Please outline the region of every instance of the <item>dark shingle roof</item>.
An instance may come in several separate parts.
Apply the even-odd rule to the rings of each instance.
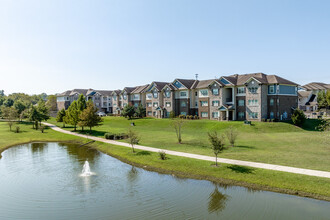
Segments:
[[[330,84],[327,84],[319,82],[314,82],[307,84],[303,86],[302,87],[307,90],[309,91],[314,90],[321,90],[330,89]]]
[[[258,81],[263,84],[281,84],[298,85],[298,84],[283,78],[276,75],[267,75],[263,73],[252,73],[248,74],[238,74],[222,77],[229,81],[233,84],[238,86],[240,85],[244,85],[251,77],[255,78]]]
[[[195,88],[199,89],[202,88],[206,88],[215,81],[219,83],[219,81],[215,79],[210,79],[212,80],[202,80],[198,81],[198,82]]]
[[[57,95],[58,96],[69,96],[71,94],[72,90],[68,90],[64,92]]]
[[[126,87],[121,91],[124,92],[125,91],[129,94],[137,88],[135,87]]]
[[[111,95],[113,91],[109,90],[96,90],[94,91],[98,92],[103,96],[111,96]]]
[[[135,87],[135,89],[130,93],[141,93],[145,92],[146,88],[150,85],[149,84],[145,84],[147,85],[139,86]]]
[[[180,82],[188,89],[192,89],[197,80],[189,79],[175,79],[174,81],[178,80]],[[178,89],[174,86],[173,84],[174,88]]]

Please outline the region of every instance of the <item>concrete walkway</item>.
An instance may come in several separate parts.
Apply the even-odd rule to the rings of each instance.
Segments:
[[[237,160],[221,158],[218,158],[218,162],[223,163],[235,165],[246,166],[250,167],[266,169],[271,170],[280,171],[298,174],[320,177],[330,178],[330,172],[299,168],[277,165],[262,163]],[[144,146],[139,145],[135,145],[134,148],[142,150],[154,152],[165,151],[166,154],[185,157],[190,158],[209,161],[215,162],[215,157],[201,155],[181,152],[162,149]],[[127,147],[132,147],[128,143],[118,142],[120,141],[108,140],[103,138],[86,135],[76,133],[64,130],[54,125],[49,123],[43,122],[44,125],[48,126],[52,129],[56,131],[85,138],[101,142]]]

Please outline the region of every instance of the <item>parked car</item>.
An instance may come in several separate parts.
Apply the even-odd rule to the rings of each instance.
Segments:
[[[98,114],[97,112],[98,116],[102,117],[107,116],[104,112],[98,112]]]

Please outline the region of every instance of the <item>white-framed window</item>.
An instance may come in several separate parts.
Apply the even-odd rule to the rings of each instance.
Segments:
[[[201,117],[206,118],[204,117],[208,117],[208,112],[201,112]]]
[[[217,88],[216,88],[212,89],[213,96],[214,95],[219,95],[219,89]]]
[[[258,112],[250,112],[249,114],[249,118],[253,119],[257,119],[258,117]]]
[[[250,93],[257,93],[258,87],[249,87],[248,89]]]
[[[208,101],[201,101],[200,104],[201,102],[201,106],[208,106]]]
[[[245,94],[245,87],[238,87],[237,90],[237,94]]]
[[[152,111],[148,111],[147,114],[148,116],[152,116]]]
[[[133,96],[133,100],[139,100],[140,99],[140,95],[138,94],[134,94]]]
[[[153,96],[154,98],[158,98],[158,92],[157,91],[153,91]]]
[[[269,88],[269,93],[274,94],[275,92],[275,86],[274,85],[270,85]]]
[[[238,112],[238,117],[239,119],[243,119],[245,117],[245,113],[243,112]]]
[[[147,93],[147,97],[146,95],[147,100],[153,99],[152,98],[152,94],[151,93]]]
[[[158,102],[154,102],[153,105],[153,107],[158,107]]]
[[[218,118],[219,116],[219,112],[212,112],[212,118]]]
[[[187,97],[187,92],[185,91],[181,91],[180,93],[180,97]]]
[[[166,102],[166,107],[171,107],[171,102]]]
[[[198,92],[196,90],[195,95],[196,96],[198,96]]]
[[[126,100],[127,99],[127,95],[125,94],[123,94],[123,99]]]
[[[181,107],[186,107],[187,105],[186,101],[182,101],[181,103]]]
[[[198,101],[195,101],[195,107],[198,107]]]
[[[217,100],[213,101],[212,102],[212,106],[219,106],[220,102]]]
[[[258,106],[258,100],[256,99],[251,99],[253,100],[248,100],[248,105],[251,106]]]
[[[203,89],[199,91],[201,97],[202,96],[203,97],[208,96],[208,89]]]
[[[270,100],[270,106],[273,106],[274,104],[274,99],[272,97]]]
[[[147,102],[147,107],[152,107],[152,103],[151,102]]]
[[[240,99],[239,101],[238,99],[238,106],[244,106],[245,104],[245,100]]]
[[[165,93],[165,97],[169,98],[171,96],[171,92],[168,90],[166,90]]]

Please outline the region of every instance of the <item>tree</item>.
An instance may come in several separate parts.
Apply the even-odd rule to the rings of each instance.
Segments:
[[[231,125],[226,131],[226,135],[228,140],[232,147],[234,147],[235,141],[236,143],[236,137],[237,139],[238,133],[236,129],[234,129]]]
[[[21,114],[27,107],[21,100],[16,100],[14,103],[13,107],[14,105],[14,107],[17,111],[20,116]],[[21,117],[20,118],[21,120]]]
[[[94,106],[93,102],[91,101],[90,100],[87,104],[87,108],[83,110],[81,114],[80,115],[80,120],[78,124],[80,127],[86,126],[90,128],[90,132],[92,129],[92,127],[101,125],[101,122],[104,120],[99,116],[97,114],[98,108]]]
[[[17,110],[15,108],[11,107],[9,107],[3,106],[2,109],[2,116],[7,119],[7,122],[9,126],[11,132],[12,129],[12,126],[17,118],[18,116]]]
[[[30,110],[29,111],[29,120],[35,124],[33,126],[37,131],[38,127],[38,122],[41,121],[41,116],[39,112],[35,106],[31,106]]]
[[[83,94],[80,94],[78,99],[77,102],[78,109],[82,112],[87,107],[86,100]]]
[[[330,106],[330,90],[328,90],[326,94],[327,105]]]
[[[40,121],[39,121],[41,124],[41,121],[46,121],[50,118],[49,114],[49,110],[44,100],[40,100],[38,103],[37,107],[37,111],[39,112]]]
[[[49,111],[57,111],[57,97],[54,95],[50,95],[49,94],[48,99],[46,103],[47,108],[48,106]]]
[[[124,117],[128,117],[130,119],[134,116],[135,112],[134,106],[130,105],[126,105],[123,109],[122,114]]]
[[[209,132],[208,134],[209,140],[212,146],[211,147],[215,155],[216,159],[216,166],[218,166],[217,161],[218,154],[222,152],[224,150],[225,140],[224,142],[224,137],[223,135],[219,135],[216,131],[212,132]]]
[[[128,134],[127,132],[129,142],[132,147],[132,152],[135,153],[134,146],[135,145],[139,143],[139,138],[137,134],[137,133],[130,128],[129,130],[128,128]]]
[[[13,106],[14,102],[14,100],[10,98],[8,98],[4,101],[3,105],[7,106],[5,107],[9,107]]]
[[[5,90],[0,90],[0,96],[5,96],[4,91]]]
[[[65,123],[69,124],[74,126],[74,131],[76,131],[76,128],[78,123],[80,119],[79,118],[81,112],[80,111],[78,108],[77,103],[77,101],[73,101],[66,112],[66,116],[64,118]]]
[[[66,113],[65,109],[60,110],[57,114],[56,119],[57,122],[63,122],[63,127],[65,127],[65,123],[64,118],[66,114]]]
[[[299,109],[295,109],[291,117],[293,124],[300,127],[303,125],[306,119],[306,117],[303,111]]]
[[[323,108],[327,108],[329,106],[327,100],[327,95],[325,91],[323,90],[321,91],[319,91],[317,95],[318,108],[320,109]]]
[[[178,119],[173,120],[172,126],[173,126],[176,132],[177,137],[179,145],[180,144],[182,143],[181,132],[182,134],[182,128],[184,124],[184,120],[182,118],[178,118]]]
[[[169,117],[169,118],[174,119],[175,117],[175,112],[173,111],[171,111]]]
[[[139,104],[136,110],[136,115],[138,118],[142,118],[146,116],[146,108],[143,107],[141,103],[140,106]]]

